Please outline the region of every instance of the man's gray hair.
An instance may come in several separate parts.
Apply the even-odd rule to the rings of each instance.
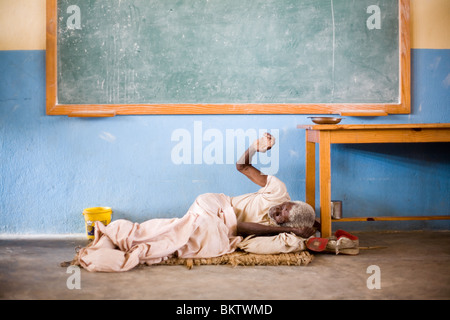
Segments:
[[[315,211],[312,206],[304,202],[300,201],[290,201],[296,204],[290,209],[289,215],[289,222],[283,223],[282,226],[299,228],[306,227],[313,227],[315,220]]]

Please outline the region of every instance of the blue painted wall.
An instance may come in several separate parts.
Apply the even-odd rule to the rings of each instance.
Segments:
[[[173,133],[180,129],[194,137],[194,127],[221,133],[225,140],[226,130],[278,130],[279,137],[277,146],[272,152],[271,168],[286,184],[293,198],[303,200],[305,191],[304,131],[296,129],[296,125],[310,123],[306,115],[222,116],[120,116],[112,118],[92,119],[70,118],[63,116],[46,116],[45,111],[45,51],[0,51],[0,234],[29,234],[84,233],[83,208],[94,206],[111,206],[114,211],[113,219],[123,218],[138,222],[157,217],[178,217],[183,215],[198,194],[212,192],[234,195],[256,191],[258,187],[236,172],[234,165],[225,163],[226,154],[235,151],[224,147],[223,164],[193,164],[175,164],[171,155],[174,148],[179,142],[171,140]],[[332,145],[332,198],[343,200],[344,216],[368,216],[450,214],[450,149],[447,144]],[[412,114],[373,118],[345,118],[342,123],[405,123],[450,122],[450,50],[414,49],[412,53]],[[333,228],[344,228],[351,230],[450,229],[449,220],[443,221],[348,223],[333,224]],[[203,151],[211,143],[203,140]]]

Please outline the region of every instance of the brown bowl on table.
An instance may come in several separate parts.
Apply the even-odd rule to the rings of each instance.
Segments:
[[[335,117],[307,117],[311,119],[311,121],[317,124],[338,124],[342,119],[343,118]]]

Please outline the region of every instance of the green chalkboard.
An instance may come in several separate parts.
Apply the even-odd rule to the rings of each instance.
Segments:
[[[57,103],[66,105],[217,104],[399,104],[401,99],[399,45],[399,1],[393,0],[57,0],[57,62]]]

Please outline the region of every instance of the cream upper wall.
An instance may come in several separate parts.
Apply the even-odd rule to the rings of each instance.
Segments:
[[[0,0],[0,37],[0,50],[45,50],[46,13],[45,6],[46,0]],[[411,48],[450,49],[450,0],[411,0]]]
[[[411,48],[436,49],[450,49],[450,0],[411,0],[411,9],[410,13],[411,17]]]
[[[45,50],[46,25],[46,7],[45,9],[46,0],[0,0],[0,50]]]

